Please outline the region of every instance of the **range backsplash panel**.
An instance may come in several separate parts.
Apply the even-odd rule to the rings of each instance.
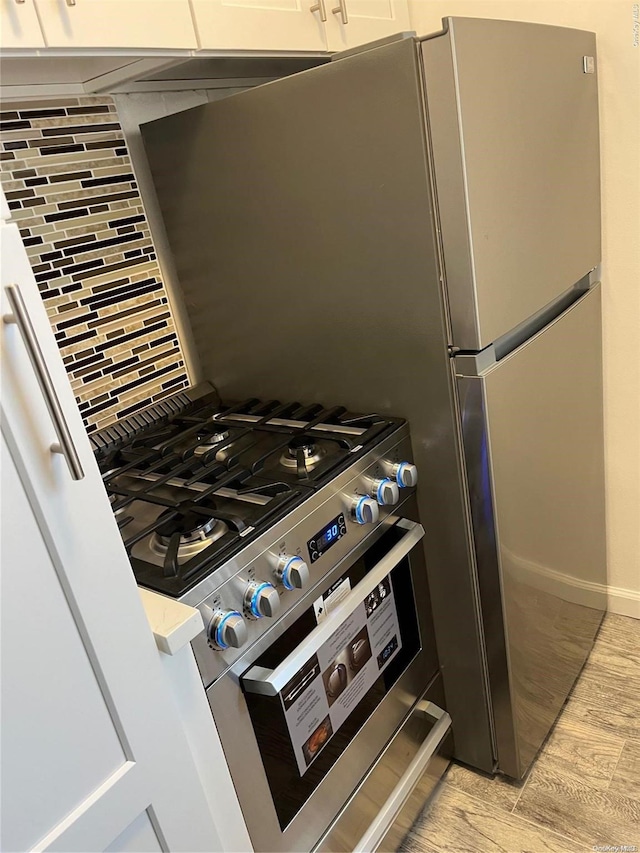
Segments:
[[[149,228],[124,137],[111,97],[83,97],[33,102],[3,103],[0,122],[2,184],[15,222],[19,227],[88,432],[127,416],[189,384],[186,369]]]

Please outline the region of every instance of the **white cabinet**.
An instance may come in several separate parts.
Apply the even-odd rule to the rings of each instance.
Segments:
[[[199,47],[204,49],[310,51],[327,51],[325,27],[320,10],[323,0],[250,0],[191,0],[198,37]],[[319,8],[315,11],[310,11],[315,4]]]
[[[168,49],[177,48],[188,49],[198,47],[188,0],[74,0],[35,0],[47,47],[60,48],[129,48]]]
[[[33,0],[0,0],[0,44],[3,49],[24,48],[34,48],[43,47],[45,43]]]
[[[0,43],[3,49],[45,47],[61,49],[155,49],[308,52],[341,51],[409,29],[408,0],[0,0]]]
[[[344,50],[411,29],[407,0],[326,0],[328,21],[326,25],[328,48],[331,52]]]
[[[2,822],[0,846],[2,850],[113,851],[158,850],[219,851],[220,842],[173,698],[146,618],[124,549],[16,224],[0,225],[2,260],[1,277],[2,433],[2,586],[1,593],[2,707]],[[56,431],[36,374],[50,374],[49,394],[57,397],[68,434],[63,440],[76,450],[80,469],[73,480],[65,458],[50,446],[63,443]],[[46,366],[31,363],[29,323]],[[10,300],[7,286],[19,286],[23,301]]]
[[[191,0],[200,49],[320,51],[339,51],[410,29],[407,0]]]

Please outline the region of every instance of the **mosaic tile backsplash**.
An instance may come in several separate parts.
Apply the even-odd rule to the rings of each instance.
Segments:
[[[94,431],[132,413],[188,385],[187,374],[149,228],[124,137],[112,99],[104,97],[83,97],[39,102],[3,103],[0,116],[1,178],[13,219],[18,225],[88,432]]]

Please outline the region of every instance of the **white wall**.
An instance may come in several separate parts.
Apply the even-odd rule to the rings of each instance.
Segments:
[[[609,607],[613,611],[640,618],[640,44],[640,5],[624,0],[452,0],[409,0],[412,27],[420,36],[441,29],[441,19],[447,15],[530,21],[594,31],[597,35],[601,133],[603,245],[602,277],[604,302],[603,313],[605,407],[605,436],[608,532]]]

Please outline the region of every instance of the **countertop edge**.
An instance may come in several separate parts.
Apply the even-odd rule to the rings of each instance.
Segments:
[[[204,626],[201,614],[198,610],[168,597],[143,588],[138,587],[141,600],[158,649],[165,654],[173,655],[190,642],[203,630]]]

